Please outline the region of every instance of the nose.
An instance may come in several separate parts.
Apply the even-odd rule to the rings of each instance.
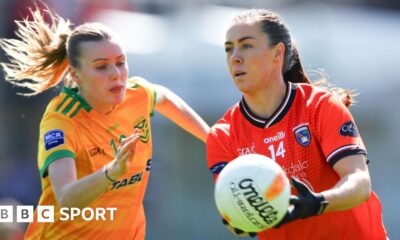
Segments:
[[[232,64],[239,64],[243,63],[243,59],[238,50],[234,49],[230,58],[231,65]]]
[[[119,71],[118,67],[113,65],[110,70],[109,74],[109,78],[113,81],[117,80],[119,79],[121,74],[120,73],[120,69]]]

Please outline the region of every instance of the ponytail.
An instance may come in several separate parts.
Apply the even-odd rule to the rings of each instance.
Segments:
[[[348,108],[354,102],[354,98],[357,94],[353,91],[346,89],[338,87],[334,87],[327,79],[326,74],[319,72],[317,73],[320,75],[318,80],[314,82],[310,80],[305,72],[300,59],[297,47],[295,45],[292,50],[292,57],[290,63],[289,68],[283,75],[285,80],[294,83],[305,83],[314,85],[319,87],[332,93]]]
[[[285,81],[289,81],[293,83],[311,83],[304,71],[304,69],[300,60],[299,55],[297,48],[298,47],[294,47],[292,51],[291,58],[290,65],[289,63],[289,68],[283,75]]]
[[[31,93],[18,93],[21,95],[28,96],[32,96],[42,92],[59,84],[68,72],[68,61],[66,47],[66,42],[71,31],[70,27],[71,23],[58,15],[52,12],[46,7],[45,12],[50,18],[50,24],[46,23],[43,15],[37,6],[34,10],[29,9],[34,20],[30,21],[27,19],[20,21],[16,21],[17,27],[16,34],[19,39],[0,39],[0,46],[8,56],[10,63],[1,63],[5,76],[6,81],[18,86],[30,89]]]

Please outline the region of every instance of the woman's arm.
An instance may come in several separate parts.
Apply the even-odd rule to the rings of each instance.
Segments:
[[[371,192],[371,184],[370,177],[365,157],[364,155],[359,154],[345,157],[336,163],[333,168],[338,174],[340,178],[339,182],[332,188],[321,193],[329,203],[324,212],[346,210],[355,207],[368,199]]]
[[[116,180],[117,179],[126,172],[135,153],[135,146],[140,134],[135,133],[121,142],[121,146],[115,159],[103,168],[85,177],[78,180],[77,179],[75,160],[69,157],[61,158],[56,160],[49,165],[48,171],[53,190],[57,201],[60,207],[74,207],[83,208],[87,206],[95,200],[109,188],[112,182],[109,178]],[[106,176],[106,170],[108,176]]]
[[[160,85],[154,84],[153,85],[157,97],[156,102],[155,109],[163,115],[168,118],[179,126],[195,136],[202,141],[205,142],[210,128],[206,122],[182,99],[174,93],[168,89]]]
[[[297,179],[292,177],[292,182],[297,191],[298,195],[292,196],[290,201],[293,207],[290,207],[283,220],[279,223],[277,227],[298,219],[302,219],[321,214],[321,213],[345,210],[353,208],[367,200],[371,193],[370,179],[364,155],[357,154],[345,157],[338,161],[334,166],[334,170],[339,174],[340,178],[339,182],[331,189],[318,193],[313,192],[307,185]]]

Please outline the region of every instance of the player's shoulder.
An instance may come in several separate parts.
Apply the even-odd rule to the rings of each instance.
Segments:
[[[311,107],[315,107],[317,108],[328,103],[333,104],[340,104],[340,100],[330,91],[328,89],[311,84],[303,83],[297,83],[296,86],[296,95],[299,99],[300,100],[301,98],[301,102],[306,102],[307,106]]]
[[[309,99],[314,101],[318,101],[328,97],[332,94],[327,90],[323,88],[312,84],[304,83],[296,83],[296,95],[298,95],[304,98]]]
[[[328,89],[324,87],[321,87],[309,84],[297,84],[297,90],[296,95],[298,95],[301,100],[299,98],[298,104],[304,104],[310,112],[315,113],[321,114],[322,113],[328,116],[333,116],[333,114],[338,113],[340,114],[344,112],[348,111],[348,109],[338,96]]]
[[[73,121],[73,119],[67,115],[63,114],[62,112],[56,111],[56,108],[57,102],[50,102],[47,109],[46,110],[43,115],[40,124],[40,128],[47,128],[47,126],[52,125],[60,125],[64,126],[67,125],[71,125]]]
[[[135,76],[128,79],[127,84],[126,93],[124,103],[129,105],[132,104],[139,104],[148,101],[154,101],[156,96],[155,91],[153,86],[149,81],[142,77],[136,76]]]
[[[130,77],[127,81],[127,89],[136,90],[139,88],[151,88],[151,83],[146,79],[142,77],[138,76],[132,76],[134,77]]]
[[[52,98],[48,104],[44,113],[44,117],[53,117],[61,119],[70,119],[74,118],[83,111],[90,112],[92,108],[78,93],[78,88],[71,88],[63,87],[59,95]]]

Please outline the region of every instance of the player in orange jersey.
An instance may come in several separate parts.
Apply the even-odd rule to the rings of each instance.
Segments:
[[[128,78],[128,72],[126,55],[117,38],[111,30],[101,24],[89,23],[70,29],[71,23],[47,9],[51,21],[49,25],[44,21],[44,17],[37,9],[32,11],[32,20],[19,21],[17,35],[21,39],[1,39],[0,44],[10,57],[11,63],[2,65],[8,81],[31,90],[30,95],[35,95],[59,84],[63,80],[64,85],[59,96],[54,97],[48,105],[41,121],[38,155],[38,166],[41,174],[42,192],[39,205],[54,206],[54,222],[43,222],[38,220],[39,210],[35,212],[34,220],[29,226],[25,234],[26,239],[128,239],[143,240],[145,236],[145,217],[142,203],[150,171],[152,155],[152,141],[150,119],[154,109],[162,114],[204,142],[209,130],[208,125],[180,98],[166,88],[159,85],[152,84],[140,77]],[[80,215],[71,220],[72,208],[86,210],[85,215]]]
[[[277,227],[257,234],[260,240],[273,239],[335,239],[386,239],[386,233],[382,220],[381,204],[375,193],[371,191],[371,183],[367,165],[367,153],[353,118],[347,107],[352,101],[351,95],[346,90],[333,93],[333,89],[323,89],[311,84],[304,71],[300,61],[297,49],[291,37],[287,26],[277,14],[263,9],[254,9],[245,12],[234,19],[227,32],[225,45],[228,68],[235,84],[243,96],[241,100],[230,108],[227,112],[211,129],[207,141],[207,151],[208,165],[217,180],[218,174],[228,162],[241,155],[255,153],[266,155],[278,163],[292,180],[293,188],[290,208],[285,218]],[[247,235],[242,230],[233,228],[225,218],[224,222],[236,235]]]

